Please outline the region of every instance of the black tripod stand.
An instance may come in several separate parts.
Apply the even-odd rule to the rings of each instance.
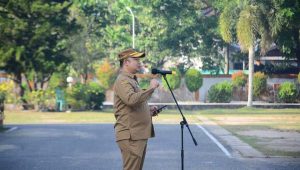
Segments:
[[[182,121],[180,122],[181,128],[181,169],[184,170],[184,148],[183,139],[184,125],[186,126],[190,134],[195,145],[196,146],[197,146],[197,142],[194,137],[190,129],[187,121],[181,110],[175,97],[166,78],[166,74],[163,74],[163,77],[166,82],[169,89],[175,102],[180,113],[182,117]]]

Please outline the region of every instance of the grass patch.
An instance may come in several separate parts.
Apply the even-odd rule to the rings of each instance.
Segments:
[[[289,131],[290,130],[300,132],[300,109],[269,109],[251,108],[247,108],[235,109],[213,109],[200,111],[197,113],[205,116],[221,125],[232,125],[232,126],[236,125],[237,128],[241,128],[241,126],[252,126],[251,128],[263,127],[285,131]]]
[[[253,147],[257,149],[266,155],[271,156],[285,156],[300,157],[300,152],[296,152],[284,151],[277,150],[266,147],[267,140],[271,140],[267,138],[261,137],[241,135],[237,132],[245,131],[249,131],[253,130],[264,131],[273,130],[281,132],[300,132],[300,109],[272,109],[250,108],[247,107],[239,109],[214,109],[198,111],[196,114],[204,116],[215,122],[239,138]],[[290,145],[287,142],[286,145]]]
[[[4,123],[7,124],[60,124],[85,123],[115,123],[115,119],[113,111],[111,110],[112,109],[108,110],[93,112],[73,112],[69,113],[63,112],[46,112],[24,111],[9,111],[5,112],[5,118]],[[178,111],[174,110],[162,110],[164,111],[158,115],[160,116],[153,117],[153,122],[159,124],[178,124],[181,120],[181,116]],[[197,122],[193,114],[185,114],[187,121],[191,124]]]
[[[4,119],[5,124],[50,124],[63,123],[67,124],[74,123],[112,123],[115,119],[113,113],[104,111],[100,112],[73,112],[69,113],[63,112],[45,112],[23,111],[15,111],[13,112],[5,112],[5,121]]]
[[[284,156],[295,157],[300,157],[300,152],[280,151],[282,150],[280,150],[270,149],[264,145],[263,145],[258,142],[260,142],[263,140],[255,137],[246,136],[235,134],[235,135],[243,141],[247,143],[256,149],[260,151],[265,154],[265,155],[270,157],[273,156]]]
[[[209,114],[218,115],[235,115],[246,116],[250,114],[260,115],[264,115],[273,114],[271,115],[277,114],[281,115],[282,114],[293,114],[297,113],[300,114],[300,109],[270,109],[258,108],[242,107],[244,108],[234,109],[210,109],[198,111],[194,111],[197,112],[198,112],[202,114],[211,115]]]
[[[180,124],[180,123],[182,120],[182,118],[180,114],[179,113],[175,114],[177,113],[161,113],[160,115],[155,117],[152,119],[154,124]],[[188,123],[191,124],[199,123],[200,122],[196,119],[196,115],[190,114],[184,114],[185,118],[186,118]]]

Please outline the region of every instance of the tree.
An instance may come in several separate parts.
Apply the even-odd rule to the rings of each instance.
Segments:
[[[299,36],[300,28],[300,20],[299,22],[300,14],[300,2],[292,0],[273,0],[269,2],[266,0],[266,5],[269,9],[271,11],[268,18],[270,23],[272,23],[271,32],[273,37],[276,37],[275,42],[276,44],[287,59],[296,59],[298,68],[300,69],[300,34]]]
[[[77,27],[74,21],[69,19],[69,12],[68,10],[71,5],[70,1],[63,1],[29,0],[6,0],[0,2],[0,57],[0,68],[13,75],[12,78],[19,88],[19,94],[22,98],[24,94],[24,88],[22,85],[22,75],[29,78],[29,74],[33,74],[32,79],[36,84],[40,84],[40,88],[42,89],[45,83],[48,82],[53,72],[58,71],[66,67],[66,64],[71,61],[71,57],[64,55],[63,53],[65,49],[65,42],[68,36],[75,32]],[[30,90],[34,90],[33,88],[28,85]],[[26,102],[24,98],[22,102]]]
[[[198,101],[199,99],[199,87],[200,89],[203,83],[203,79],[201,73],[196,69],[192,69],[192,68],[188,70],[185,75],[185,82],[189,91],[194,92],[195,92],[195,100]]]
[[[154,1],[143,0],[139,1],[132,1],[128,0],[112,1],[104,0],[100,1],[92,0],[87,1],[79,0],[74,0],[75,4],[85,14],[87,25],[92,24],[94,29],[90,32],[97,40],[91,44],[98,44],[101,55],[107,57],[113,61],[117,61],[117,54],[122,50],[131,46],[131,27],[132,19],[130,14],[126,8],[130,7],[134,13],[135,19],[136,48],[146,52],[147,56],[144,61],[151,66],[156,67],[161,67],[168,59],[176,57],[185,57],[187,60],[183,63],[192,65],[190,58],[198,55],[208,56],[218,68],[223,66],[225,62],[220,62],[223,58],[221,49],[227,46],[221,38],[217,30],[218,22],[218,15],[214,11],[210,13],[212,4],[208,4],[207,2],[202,0],[190,1],[183,0],[179,1],[162,0]],[[87,18],[98,18],[95,23]]]
[[[194,57],[203,56],[203,63],[211,62],[218,67],[206,67],[210,65],[208,64],[201,69],[218,69],[224,65],[224,61],[220,62],[223,58],[221,49],[226,45],[219,35],[217,28],[218,24],[217,20],[218,16],[211,3],[203,0],[188,1],[184,0],[177,1],[161,0],[152,4],[156,17],[162,18],[164,24],[159,23],[163,29],[163,33],[158,40],[161,48],[166,49],[170,49],[168,55],[174,57],[186,58],[186,64],[192,63],[191,62],[190,58]]]
[[[220,28],[220,32],[224,40],[229,43],[234,41],[238,41],[243,52],[248,52],[249,62],[248,90],[248,99],[247,106],[251,107],[253,99],[253,85],[254,63],[254,52],[255,47],[258,42],[260,43],[261,51],[263,53],[266,51],[271,43],[271,36],[269,35],[270,29],[269,23],[267,19],[267,14],[264,8],[263,9],[264,4],[257,1],[242,0],[242,1],[236,0],[238,1],[225,1],[224,8],[221,13],[219,22]]]
[[[131,47],[131,41],[132,43],[131,34],[131,25],[132,19],[130,14],[127,10],[126,7],[131,7],[135,6],[135,2],[126,0],[121,0],[123,1],[107,1],[107,8],[109,12],[108,18],[108,22],[103,31],[103,47],[105,50],[105,56],[106,56],[111,60],[115,61],[116,62],[118,61],[117,54],[121,51],[123,50]],[[132,9],[135,14],[135,16],[139,16],[136,13],[134,8],[132,8]],[[138,45],[137,48],[139,48]]]
[[[71,9],[73,18],[76,18],[77,22],[82,27],[81,32],[69,38],[68,49],[68,53],[73,56],[74,60],[72,61],[71,66],[75,71],[80,78],[82,83],[87,83],[88,76],[95,73],[94,67],[94,63],[98,63],[102,59],[106,57],[107,50],[105,51],[104,39],[105,29],[109,21],[108,15],[109,17],[108,5],[107,1],[100,1],[102,2],[94,1],[87,1],[75,0],[73,5]]]

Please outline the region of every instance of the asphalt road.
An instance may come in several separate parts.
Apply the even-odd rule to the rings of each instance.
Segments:
[[[10,125],[10,127],[18,127],[13,131],[4,133],[0,133],[0,170],[98,170],[121,170],[121,156],[118,148],[114,140],[113,124],[90,124],[88,125]],[[300,169],[300,162],[292,159],[281,159],[269,158],[265,159],[249,158],[231,158],[225,155],[219,147],[196,126],[190,126],[198,143],[195,147],[186,128],[185,131],[185,170],[220,169],[224,170],[229,169]],[[180,160],[180,125],[155,125],[156,133],[156,137],[149,140],[147,154],[144,166],[144,170],[179,170],[181,165]]]

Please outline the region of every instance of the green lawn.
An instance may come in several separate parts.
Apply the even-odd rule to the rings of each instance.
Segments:
[[[221,125],[227,128],[249,129],[258,128],[258,129],[265,128],[270,128],[280,130],[289,130],[296,131],[300,132],[300,109],[270,109],[248,108],[242,108],[240,109],[215,109],[199,111],[200,114],[207,117]]]
[[[300,140],[297,136],[296,138],[283,136],[281,137],[270,137],[270,134],[266,134],[264,133],[280,132],[287,133],[292,132],[290,133],[300,132],[300,109],[268,109],[246,108],[239,109],[215,109],[199,111],[198,113],[208,118],[229,131],[234,135],[266,155],[273,156],[285,156],[300,157],[300,153],[298,145],[291,141],[298,141]],[[280,142],[282,139],[280,146],[296,147],[294,151],[286,150],[282,149],[284,147],[279,147],[280,149],[278,150],[270,147],[274,141]],[[261,132],[258,136],[254,136],[244,135],[240,132],[247,132],[252,131]],[[278,148],[278,142],[276,147]]]
[[[23,111],[5,111],[5,118],[4,123],[7,124],[61,124],[66,123],[64,124],[77,123],[114,123],[115,119],[112,110],[104,110],[106,111],[90,112],[73,112],[69,113],[63,112],[45,112]],[[181,119],[180,115],[177,111],[171,110],[164,110],[160,115],[153,118],[153,123],[163,123],[170,124],[179,123]],[[186,118],[188,119],[189,123],[195,123],[196,119],[194,118],[192,114],[186,114]]]
[[[192,111],[183,110],[184,113],[189,123],[199,123],[195,117],[199,114],[205,116],[225,127],[229,129],[240,128],[238,129],[271,128],[283,130],[291,130],[300,131],[300,109],[269,109],[243,108],[241,109],[215,109]],[[63,112],[46,112],[24,111],[6,111],[4,123],[7,124],[40,124],[63,123],[114,123],[115,119],[112,110],[103,110],[105,111],[90,112],[73,112],[69,113]],[[153,118],[153,123],[180,123],[181,117],[177,110],[165,110],[158,116]]]

